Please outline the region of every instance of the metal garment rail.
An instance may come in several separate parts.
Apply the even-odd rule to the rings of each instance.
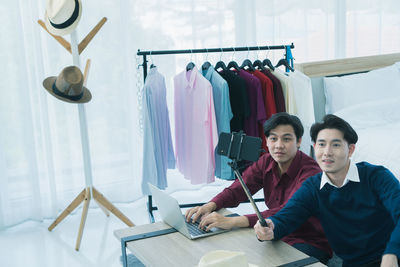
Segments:
[[[147,76],[147,55],[162,55],[183,54],[206,53],[236,52],[243,51],[279,50],[284,50],[286,51],[285,55],[285,59],[289,61],[292,59],[287,57],[291,57],[291,51],[294,47],[293,43],[290,45],[263,46],[237,47],[215,48],[192,49],[178,50],[163,50],[145,51],[141,51],[138,49],[137,55],[144,57],[141,65],[143,68],[143,73],[144,81]]]
[[[156,55],[163,55],[184,54],[207,53],[235,52],[244,51],[250,51],[273,50],[285,50],[285,58],[289,64],[293,66],[293,60],[291,51],[294,47],[293,43],[289,45],[260,46],[236,47],[214,48],[193,49],[177,50],[164,50],[142,51],[138,50],[137,55],[142,57],[143,60],[141,65],[140,65],[143,69],[143,75],[144,83],[147,76],[147,70],[148,66],[147,62],[147,55],[151,56]],[[149,219],[152,224],[154,221],[153,211],[158,209],[155,205],[153,207],[152,196],[148,194],[148,207]],[[179,207],[184,208],[193,207],[205,204],[206,203],[189,203],[187,204],[180,204]],[[255,202],[262,202],[265,200],[263,198],[254,199]],[[248,200],[242,203],[248,203]]]

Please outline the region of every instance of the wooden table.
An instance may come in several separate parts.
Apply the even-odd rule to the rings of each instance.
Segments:
[[[171,233],[164,235],[133,241],[126,243],[126,247],[146,266],[196,266],[203,255],[213,250],[221,250],[242,251],[246,253],[249,263],[260,266],[276,266],[307,258],[308,256],[287,244],[281,241],[260,242],[256,239],[253,228],[241,228],[224,233],[195,240],[190,240],[178,232]],[[162,222],[137,226],[113,231],[118,241],[125,237],[171,228],[170,226]],[[319,262],[308,266],[325,266]]]

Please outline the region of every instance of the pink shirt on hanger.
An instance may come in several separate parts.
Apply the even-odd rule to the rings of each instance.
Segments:
[[[216,121],[212,91],[212,87],[209,81],[200,74],[196,67],[191,70],[181,72],[174,77],[174,96],[175,118],[175,148],[177,168],[183,174],[186,179],[190,180],[192,184],[210,183],[214,181],[215,162],[214,153],[218,140]]]

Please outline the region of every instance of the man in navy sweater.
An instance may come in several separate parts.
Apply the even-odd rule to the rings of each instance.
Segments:
[[[258,221],[254,227],[257,237],[261,240],[277,240],[289,234],[311,216],[315,216],[319,218],[331,246],[337,255],[343,259],[343,266],[399,266],[400,250],[400,183],[388,169],[365,162],[355,163],[351,162],[350,158],[354,151],[358,136],[352,127],[344,120],[334,115],[326,115],[321,123],[315,123],[311,129],[311,137],[313,142],[317,161],[323,172],[315,175],[307,179],[282,210],[267,219],[268,227],[262,227]]]

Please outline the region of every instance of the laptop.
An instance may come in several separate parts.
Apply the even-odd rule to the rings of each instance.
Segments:
[[[229,231],[229,230],[218,228],[213,228],[209,231],[205,231],[198,228],[198,223],[186,222],[185,215],[183,215],[176,199],[167,194],[153,185],[148,183],[150,190],[159,210],[162,220],[169,225],[174,228],[186,237],[190,239],[196,239],[213,235]]]

